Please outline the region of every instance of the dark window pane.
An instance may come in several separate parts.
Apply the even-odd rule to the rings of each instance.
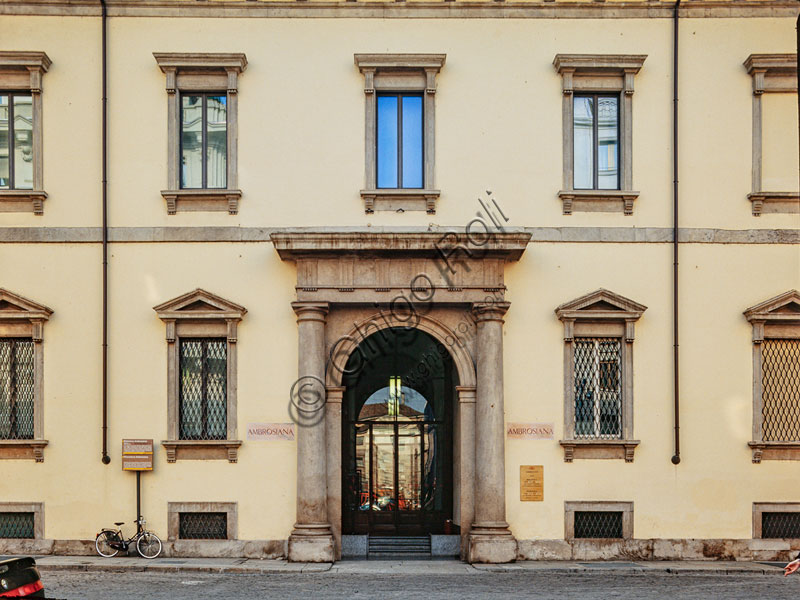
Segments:
[[[203,127],[202,96],[182,96],[181,129],[181,188],[202,188],[203,150],[202,140],[203,134]]]
[[[623,538],[622,516],[622,512],[618,511],[576,511],[574,514],[574,538]]]
[[[762,390],[763,440],[768,441],[800,441],[800,339],[766,339],[762,344]]]
[[[585,97],[574,97],[573,101],[574,145],[574,160],[574,189],[592,189],[594,185],[593,156],[594,137],[593,124],[594,114],[593,99]]]
[[[13,99],[14,105],[14,122],[13,126],[14,146],[14,189],[33,189],[33,122],[32,99],[31,95],[14,95]]]
[[[800,538],[800,512],[762,512],[762,538]]]
[[[618,170],[618,156],[619,152],[618,135],[618,97],[599,97],[598,103],[598,189],[619,189]]]
[[[34,439],[34,346],[32,340],[24,338],[7,338],[0,340],[0,439]]]
[[[575,340],[574,346],[575,435],[579,438],[619,438],[621,434],[621,375],[620,340],[615,338],[584,338]]]
[[[223,338],[205,338],[199,339],[185,338],[180,340],[180,416],[179,435],[180,439],[225,439],[227,435],[227,341]]]
[[[30,512],[0,512],[0,538],[15,539],[34,539],[34,513]]]
[[[394,96],[377,96],[377,188],[398,188],[398,98]]]
[[[423,188],[423,111],[422,96],[405,96],[402,100],[402,141],[403,145],[402,164],[402,188]]]
[[[207,188],[225,188],[227,177],[227,96],[207,96]]]
[[[10,143],[9,136],[10,126],[9,119],[10,115],[9,104],[9,96],[0,95],[0,188],[10,189]]]
[[[223,512],[197,512],[193,513],[179,513],[179,539],[227,539],[227,513]]]

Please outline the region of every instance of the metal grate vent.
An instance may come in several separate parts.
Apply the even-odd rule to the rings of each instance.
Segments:
[[[0,341],[0,439],[34,439],[34,346],[31,338],[5,338]]]
[[[0,512],[0,538],[29,539],[34,539],[34,512]]]
[[[227,539],[227,513],[223,512],[183,512],[179,514],[179,539]]]
[[[180,340],[180,439],[191,440],[206,440],[227,439],[227,340],[223,338],[190,338]]]
[[[768,441],[800,441],[800,339],[766,339],[762,344],[762,390],[763,440]]]
[[[612,439],[621,437],[621,381],[620,340],[616,338],[577,338],[574,343],[574,387],[575,409],[575,434],[577,438],[601,438]]]
[[[762,538],[800,538],[800,512],[762,512]]]
[[[622,516],[624,514],[620,511],[576,511],[574,514],[574,538],[623,538]]]

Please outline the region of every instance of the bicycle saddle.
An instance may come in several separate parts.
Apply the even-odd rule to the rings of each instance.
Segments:
[[[124,524],[124,522],[115,522],[114,524],[118,526],[120,526]]]

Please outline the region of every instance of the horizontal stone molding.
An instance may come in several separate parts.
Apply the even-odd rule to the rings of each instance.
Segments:
[[[645,0],[629,2],[572,2],[559,0],[536,2],[497,2],[486,0],[478,2],[449,1],[402,3],[380,1],[294,2],[290,0],[239,2],[233,0],[191,4],[166,0],[109,0],[107,12],[109,17],[178,17],[233,18],[250,17],[273,18],[416,18],[605,18],[657,18],[668,19],[674,16],[674,2]],[[797,17],[797,3],[793,0],[687,0],[681,4],[680,16],[684,18],[708,18]],[[64,16],[101,16],[101,9],[96,0],[7,0],[0,4],[0,14]]]
[[[464,227],[409,228],[393,227],[355,227],[297,228],[212,226],[184,227],[109,227],[109,241],[113,243],[176,243],[187,242],[232,243],[270,242],[272,233],[350,232],[355,233],[417,233],[431,231],[441,236],[450,231],[463,234]],[[672,243],[672,227],[526,227],[516,230],[531,234],[529,243]],[[680,228],[678,240],[682,243],[713,244],[800,244],[800,229],[744,229]],[[0,243],[102,243],[101,227],[1,227],[0,232]]]

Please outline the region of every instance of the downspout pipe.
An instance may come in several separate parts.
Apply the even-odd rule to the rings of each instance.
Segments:
[[[674,7],[673,20],[673,373],[674,377],[673,388],[674,412],[674,454],[671,461],[675,466],[681,462],[680,449],[680,422],[679,414],[680,401],[679,358],[679,306],[678,302],[679,270],[678,254],[679,242],[678,218],[679,214],[678,177],[678,78],[679,70],[678,52],[679,32],[679,9],[681,0],[676,0]]]
[[[800,81],[800,15],[798,15],[796,23],[796,27],[797,37],[796,43],[797,71],[798,81]],[[798,100],[798,125],[799,141],[800,139],[800,92],[797,96]],[[798,159],[800,165],[800,146],[798,149]]]
[[[107,208],[107,9],[105,0],[100,0],[101,7],[102,53],[101,63],[102,77],[101,83],[102,93],[101,109],[102,113],[101,137],[102,155],[101,179],[102,191],[102,460],[103,464],[108,465],[111,461],[108,451],[108,353],[108,235]]]

